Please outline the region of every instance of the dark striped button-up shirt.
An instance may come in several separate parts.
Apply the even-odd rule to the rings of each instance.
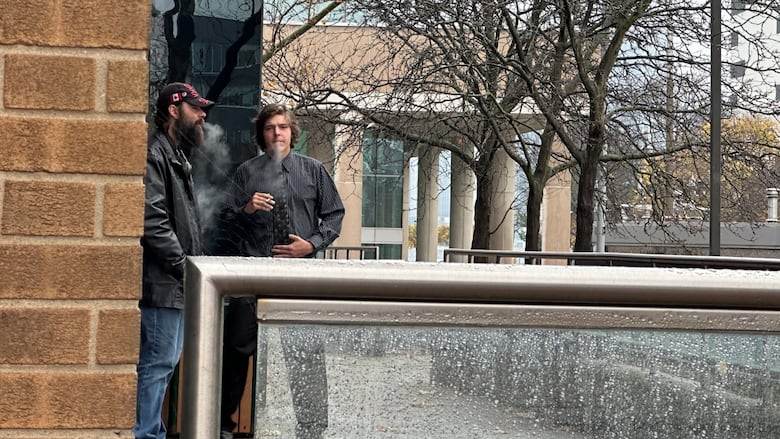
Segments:
[[[326,170],[322,163],[312,158],[291,152],[280,164],[264,154],[246,161],[236,170],[230,204],[223,215],[223,226],[228,229],[227,234],[234,254],[259,257],[270,256],[274,238],[273,218],[271,212],[257,211],[249,216],[243,212],[243,208],[255,192],[270,193],[277,199],[284,197],[287,202],[291,233],[295,234],[312,243],[315,252],[328,246],[339,236],[345,211],[344,207],[333,180]]]

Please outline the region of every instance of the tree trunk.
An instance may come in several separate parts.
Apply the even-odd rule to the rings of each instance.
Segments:
[[[477,163],[477,171],[476,198],[474,212],[474,231],[471,249],[489,249],[490,239],[490,226],[491,210],[493,191],[493,178],[488,165],[490,163],[489,159],[483,158]]]
[[[576,220],[576,230],[574,252],[589,252],[593,251],[592,244],[594,213],[595,189],[598,176],[598,167],[603,145],[604,129],[604,124],[596,120],[591,120],[588,133],[587,146],[584,158],[580,163],[581,172],[577,197]]]
[[[525,241],[525,251],[541,251],[541,238],[540,234],[541,222],[541,209],[543,198],[543,185],[540,187],[533,183],[529,182],[529,192],[527,204],[526,232]]]
[[[190,0],[184,0],[180,2],[177,1],[174,8],[164,13],[164,32],[169,51],[168,58],[168,73],[166,79],[167,83],[174,82],[186,82],[191,65],[192,57],[192,44],[195,38],[195,28],[194,19],[192,16],[194,9],[194,3]],[[175,26],[177,31],[174,36],[174,17],[177,17]]]
[[[526,208],[527,218],[526,245],[525,249],[528,251],[539,251],[542,249],[540,229],[541,227],[541,212],[545,185],[549,179],[553,145],[556,135],[553,126],[548,122],[541,136],[540,148],[536,166],[531,175],[527,175],[529,187],[529,194]],[[560,105],[555,105],[555,111],[559,111]]]

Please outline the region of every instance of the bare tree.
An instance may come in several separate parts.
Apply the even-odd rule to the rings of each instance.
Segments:
[[[499,171],[498,155],[510,150],[528,171],[538,162],[545,166],[545,159],[537,160],[537,152],[527,152],[527,161],[513,151],[522,134],[539,129],[539,119],[527,110],[525,84],[502,65],[513,49],[498,5],[494,1],[425,3],[357,1],[351,7],[359,7],[369,21],[381,25],[346,30],[353,42],[341,40],[332,45],[340,47],[340,53],[327,53],[321,44],[295,46],[296,53],[279,58],[280,63],[270,68],[285,86],[285,92],[303,108],[333,108],[333,120],[342,125],[370,123],[423,148],[438,148],[451,151],[453,159],[464,162],[477,176],[473,248],[489,248],[491,225],[500,223],[507,215],[491,219],[493,200]],[[328,38],[338,39],[339,29],[328,29],[308,36],[320,43]],[[342,120],[337,117],[347,111],[360,115],[360,119]],[[535,194],[541,194],[544,182],[539,187],[534,180]],[[519,107],[525,107],[526,115],[517,115]],[[539,246],[538,241],[532,238],[531,246]],[[540,171],[543,177],[548,179],[550,174]],[[528,236],[538,236],[538,228]],[[538,221],[538,214],[528,215]],[[300,74],[312,70],[310,75]]]
[[[627,205],[645,205],[642,222],[652,222],[663,228],[672,223],[681,224],[695,219],[699,223],[709,217],[710,113],[709,4],[667,1],[653,3],[645,18],[638,20],[626,40],[626,49],[617,60],[610,92],[610,133],[602,160],[610,160],[606,174],[610,209],[614,223],[619,223]],[[770,120],[780,114],[774,86],[780,74],[780,44],[767,38],[761,27],[775,29],[779,11],[767,2],[755,1],[744,11],[732,9],[724,21],[724,117],[722,137],[722,208],[724,221],[757,221],[765,213],[764,189],[778,180],[775,159],[778,144],[771,133],[776,130]],[[647,158],[624,160],[625,155],[636,157],[637,152],[649,153]],[[737,56],[736,42],[749,60]],[[741,70],[748,73],[738,78],[730,73]],[[749,176],[743,172],[746,166],[752,169]],[[749,58],[758,54],[761,62]]]
[[[700,170],[709,151],[702,133],[709,115],[709,4],[690,0],[594,0],[518,1],[484,0],[469,2],[446,0],[431,2],[355,0],[348,3],[363,20],[360,27],[340,29],[336,26],[312,31],[270,64],[280,92],[299,105],[344,126],[372,124],[423,148],[447,149],[473,171],[477,180],[473,248],[489,248],[491,226],[501,221],[490,217],[501,153],[515,161],[528,181],[527,250],[540,250],[539,225],[543,190],[550,178],[561,172],[572,171],[577,192],[575,251],[591,251],[595,208],[601,198],[598,181],[602,177],[605,189],[618,190],[608,198],[613,206],[630,203],[640,186],[653,205],[654,219],[668,218],[676,198],[693,201],[704,188],[680,184],[679,163],[683,156],[695,157]],[[724,83],[732,111],[757,111],[768,115],[777,114],[777,102],[769,102],[746,83]],[[729,28],[748,40],[764,62],[757,68],[727,59],[726,67],[744,65],[758,73],[780,72],[777,53],[736,21]],[[763,13],[776,16],[778,11],[765,1]],[[565,147],[565,155],[552,147],[558,142]],[[762,1],[755,1],[750,8],[760,9]]]

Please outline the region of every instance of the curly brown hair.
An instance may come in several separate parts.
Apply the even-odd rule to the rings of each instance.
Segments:
[[[266,147],[263,135],[263,128],[266,121],[272,117],[279,115],[285,116],[291,128],[291,132],[290,147],[294,148],[300,133],[300,128],[297,119],[291,109],[283,104],[268,104],[262,108],[258,114],[252,119],[255,129],[255,134],[254,141],[261,151],[265,151]]]

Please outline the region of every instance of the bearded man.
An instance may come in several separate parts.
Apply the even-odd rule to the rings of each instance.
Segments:
[[[142,297],[139,303],[141,320],[139,360],[137,366],[137,391],[136,422],[133,432],[136,439],[166,439],[166,430],[161,417],[162,404],[168,384],[181,355],[183,345],[184,303],[183,278],[186,256],[203,255],[201,227],[191,170],[185,151],[202,143],[205,110],[215,103],[201,97],[191,85],[177,82],[166,85],[160,93],[156,105],[155,117],[156,131],[149,137],[146,170],[144,178],[145,190],[144,231],[141,241],[143,252],[143,270]]]

